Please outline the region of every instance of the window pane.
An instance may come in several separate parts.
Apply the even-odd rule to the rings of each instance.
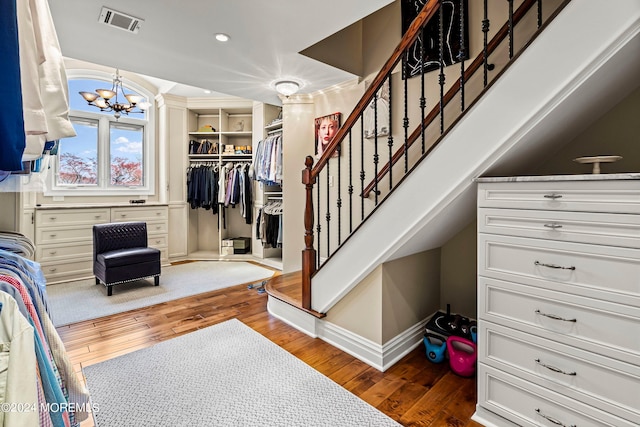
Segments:
[[[83,91],[93,93],[98,89],[106,89],[111,90],[114,82],[94,79],[68,79],[69,95],[69,101],[70,109],[90,112],[95,113],[113,115],[113,111],[101,111],[98,107],[90,105],[79,93]],[[123,104],[127,104],[128,100],[123,95],[121,91],[117,92],[117,102]],[[133,94],[138,96],[145,102],[145,97],[127,87],[124,87],[125,94]],[[142,119],[146,118],[146,112],[142,112],[142,116],[138,113],[131,116]],[[112,98],[109,102],[116,102],[116,98]],[[136,113],[142,110],[135,108]],[[123,111],[123,116],[126,114]]]
[[[73,118],[71,120],[77,134],[75,137],[62,139],[59,141],[57,185],[97,185],[97,158],[98,136],[98,122],[93,120],[80,120]]]
[[[115,123],[111,123],[110,128],[110,160],[111,166],[110,181],[111,185],[118,186],[143,186],[143,142],[144,138],[143,127],[139,126],[127,125]]]

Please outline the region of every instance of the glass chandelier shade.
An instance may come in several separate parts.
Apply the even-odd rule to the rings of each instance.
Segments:
[[[148,108],[149,103],[144,101],[143,97],[135,94],[126,94],[123,87],[121,77],[117,68],[111,89],[98,89],[94,92],[87,92],[81,91],[80,94],[89,104],[98,108],[102,111],[113,111],[117,120],[122,114],[139,113],[143,113]],[[120,103],[119,98],[128,101]]]

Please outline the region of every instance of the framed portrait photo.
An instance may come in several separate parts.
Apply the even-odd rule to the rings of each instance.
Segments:
[[[316,157],[320,158],[330,143],[332,141],[341,125],[341,113],[337,112],[314,119],[315,135],[315,149]],[[340,145],[338,148],[332,155],[332,157],[336,157],[340,155]]]

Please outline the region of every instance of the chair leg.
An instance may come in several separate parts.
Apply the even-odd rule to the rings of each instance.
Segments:
[[[159,286],[159,276],[155,276],[154,279],[154,284],[155,286]]]
[[[108,296],[112,296],[113,286],[107,286],[107,290]]]
[[[100,280],[96,277],[95,276],[95,281],[96,285],[100,284]]]

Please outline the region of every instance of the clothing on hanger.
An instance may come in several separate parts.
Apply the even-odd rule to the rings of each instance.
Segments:
[[[34,425],[60,427],[75,426],[88,417],[89,393],[79,380],[69,360],[61,340],[50,318],[47,303],[46,282],[39,264],[24,257],[21,253],[30,253],[34,245],[27,237],[13,232],[0,232],[0,328],[0,384],[4,385],[7,392],[0,393],[0,403],[32,404],[36,411],[0,413],[0,425]],[[65,408],[46,412],[41,409],[46,408]],[[7,361],[9,366],[2,366]]]

